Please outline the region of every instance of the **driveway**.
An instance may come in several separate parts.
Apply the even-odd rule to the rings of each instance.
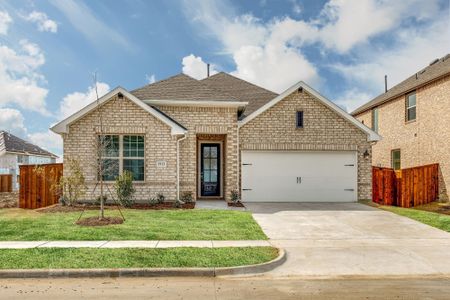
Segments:
[[[267,274],[267,276],[281,277],[288,276],[326,277],[347,276],[395,276],[450,275],[450,234],[435,228],[395,214],[357,203],[246,203],[246,208],[253,212],[254,217],[274,245],[284,248],[287,252],[288,260],[284,265]]]

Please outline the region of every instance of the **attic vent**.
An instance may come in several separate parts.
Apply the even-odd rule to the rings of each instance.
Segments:
[[[436,59],[432,61],[432,63],[431,61],[429,65],[431,66],[432,65],[440,61],[438,60],[440,59]]]

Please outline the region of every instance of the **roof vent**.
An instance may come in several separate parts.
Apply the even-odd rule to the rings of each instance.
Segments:
[[[430,66],[435,64],[435,63],[439,62],[439,61],[438,57],[437,59],[435,59],[431,62],[430,62],[429,66],[430,64]]]

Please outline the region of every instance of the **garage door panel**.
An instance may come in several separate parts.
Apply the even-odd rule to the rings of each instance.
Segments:
[[[312,152],[249,151],[243,151],[242,156],[243,165],[242,170],[242,190],[243,201],[252,202],[351,202],[356,201],[357,176],[356,167],[356,155],[355,151],[329,152],[322,151]]]

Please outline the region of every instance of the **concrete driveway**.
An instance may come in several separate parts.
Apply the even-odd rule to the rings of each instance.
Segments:
[[[245,203],[247,209],[253,212],[254,217],[274,245],[284,248],[288,255],[288,260],[284,265],[267,274],[267,276],[281,277],[286,276],[326,277],[347,276],[395,276],[450,275],[450,234],[437,229],[395,214],[357,203]]]

